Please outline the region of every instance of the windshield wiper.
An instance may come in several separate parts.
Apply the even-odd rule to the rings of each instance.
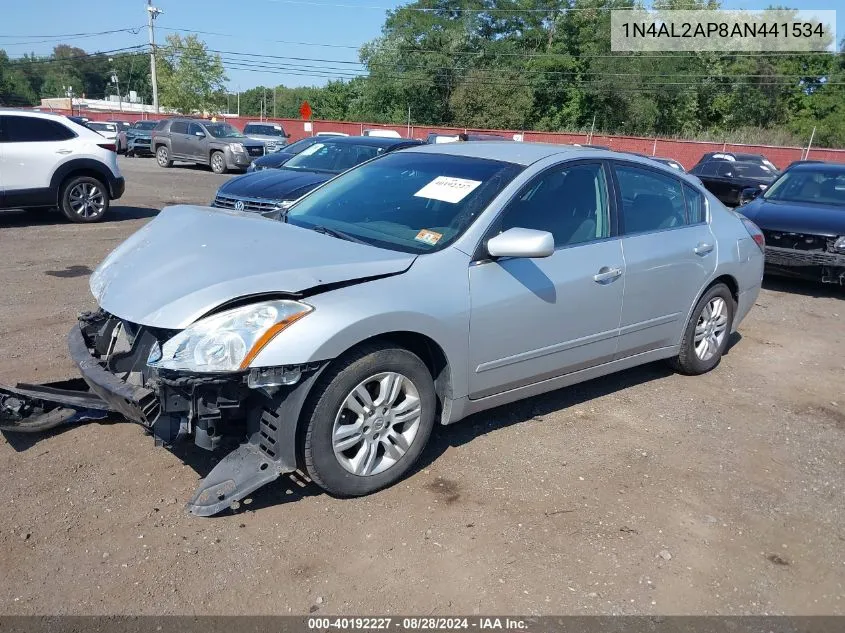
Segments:
[[[322,234],[331,236],[336,238],[361,244],[368,244],[367,242],[361,239],[344,232],[329,228],[322,225],[316,225],[310,228],[314,231]]]

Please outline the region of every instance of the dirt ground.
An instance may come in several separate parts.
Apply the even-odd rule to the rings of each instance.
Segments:
[[[197,449],[177,454],[156,447],[137,425],[99,422],[44,436],[7,436],[0,443],[0,508],[0,613],[9,614],[490,614],[845,614],[845,325],[845,293],[837,288],[770,280],[720,367],[704,377],[684,378],[654,364],[474,416],[458,425],[437,429],[417,471],[399,485],[364,499],[337,500],[288,478],[257,492],[243,510],[204,520],[187,515],[182,507],[212,462]],[[128,187],[108,222],[89,226],[70,225],[55,214],[0,213],[0,383],[48,381],[75,375],[63,340],[78,312],[94,306],[87,288],[88,273],[114,247],[169,203],[207,203],[225,178],[197,168],[159,169],[151,159],[121,159]]]

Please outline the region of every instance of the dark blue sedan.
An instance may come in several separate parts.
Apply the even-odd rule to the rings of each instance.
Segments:
[[[752,201],[741,207],[740,212],[760,227],[764,233],[766,244],[766,266],[768,273],[813,279],[845,286],[845,165],[829,163],[802,163],[791,167],[780,175],[774,183]]]
[[[338,137],[334,138],[321,138],[285,161],[278,169],[263,169],[232,178],[219,188],[211,206],[260,213],[268,217],[276,217],[294,201],[335,176],[366,161],[392,151],[422,144],[421,140],[374,137]],[[284,152],[277,152],[259,160],[266,160]]]

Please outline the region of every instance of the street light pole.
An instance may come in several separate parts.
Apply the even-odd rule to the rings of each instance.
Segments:
[[[152,0],[147,0],[148,4],[147,8],[148,16],[148,25],[150,49],[151,71],[151,82],[153,94],[153,104],[155,113],[159,114],[159,106],[158,91],[156,69],[155,44],[154,27],[154,19],[164,11],[152,6]]]

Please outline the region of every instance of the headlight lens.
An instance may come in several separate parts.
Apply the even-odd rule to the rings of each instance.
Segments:
[[[245,148],[243,144],[241,143],[232,143],[230,147],[231,147],[232,151],[236,153],[245,153]]]
[[[197,372],[230,372],[246,369],[255,357],[276,335],[313,310],[311,306],[296,301],[277,300],[254,304],[226,311],[200,320],[165,342],[160,351],[154,349],[147,361],[149,366],[164,369]]]
[[[845,252],[845,236],[840,236],[835,240],[833,248],[837,251]]]

